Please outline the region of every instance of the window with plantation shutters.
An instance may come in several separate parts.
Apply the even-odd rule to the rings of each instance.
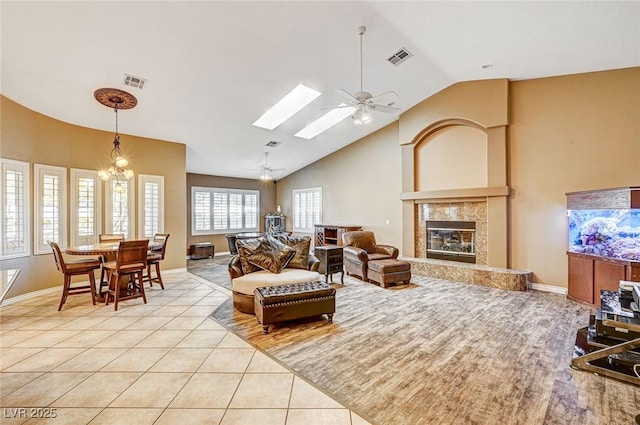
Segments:
[[[0,159],[1,167],[0,185],[1,189],[0,196],[2,204],[2,212],[0,226],[2,232],[0,248],[0,259],[21,257],[30,255],[29,227],[30,215],[29,197],[30,199],[30,168],[29,163],[5,159]]]
[[[320,224],[322,220],[322,188],[310,188],[308,189],[297,189],[292,191],[293,230],[295,232],[313,233],[315,224]]]
[[[143,175],[139,175],[139,219],[139,229],[140,237],[148,239],[153,237],[156,233],[164,233],[164,176]]]
[[[244,223],[247,228],[253,228],[258,229],[258,196],[251,194],[245,194],[244,199]]]
[[[228,193],[214,192],[213,195],[213,230],[222,230],[227,229],[228,208]]]
[[[52,241],[64,248],[66,247],[66,231],[67,215],[66,211],[67,201],[67,168],[36,164],[34,164],[34,213],[35,217],[34,224],[34,254],[51,254],[51,249],[47,242]]]
[[[71,189],[70,218],[71,228],[70,232],[71,240],[70,244],[74,246],[86,244],[98,243],[98,236],[101,232],[102,185],[102,181],[98,176],[97,171],[76,169],[71,169]]]
[[[193,199],[193,213],[194,217],[192,225],[194,232],[205,231],[211,230],[211,212],[212,208],[211,197],[211,193],[200,191],[195,193]]]
[[[258,219],[259,191],[251,190],[225,189],[201,187],[192,187],[191,197],[192,209],[191,219],[192,223],[192,235],[225,233],[230,232],[259,231]]]
[[[113,177],[105,183],[105,208],[106,212],[105,217],[105,229],[104,233],[111,234],[122,234],[126,240],[130,239],[134,239],[134,207],[135,203],[134,192],[134,179],[116,179]]]

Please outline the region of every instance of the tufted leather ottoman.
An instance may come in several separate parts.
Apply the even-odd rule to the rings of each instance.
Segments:
[[[335,309],[335,289],[323,282],[312,282],[310,283],[300,283],[256,288],[254,294],[254,308],[257,320],[262,324],[264,333],[268,335],[270,324],[283,321],[315,316],[327,313],[329,323],[331,323]]]
[[[367,278],[380,284],[380,286],[384,288],[393,283],[403,282],[409,284],[411,277],[411,264],[405,261],[394,259],[384,259],[380,260],[373,260],[368,262]]]

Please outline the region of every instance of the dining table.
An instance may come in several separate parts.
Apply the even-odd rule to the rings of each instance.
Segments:
[[[67,247],[64,252],[71,255],[103,255],[107,261],[112,261],[116,259],[116,255],[119,247],[119,241],[110,241],[108,242],[102,242],[80,245],[72,247]],[[150,242],[149,246],[149,250],[154,251],[162,248],[162,244],[154,244]]]
[[[71,255],[83,255],[102,256],[105,262],[116,260],[119,247],[120,241],[111,241],[107,242],[99,242],[80,245],[66,248],[64,253]],[[103,282],[99,282],[96,295],[97,299],[99,302],[103,301],[103,297],[102,290]],[[149,250],[152,251],[162,249],[162,244],[155,244],[150,241]],[[121,284],[126,286],[125,281],[122,281]]]
[[[119,241],[113,242],[103,242],[88,244],[80,245],[72,247],[67,247],[64,252],[71,255],[99,255],[104,256],[107,261],[111,261],[115,260],[116,256],[119,246]]]

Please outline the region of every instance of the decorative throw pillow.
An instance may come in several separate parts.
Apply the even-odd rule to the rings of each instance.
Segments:
[[[311,239],[309,236],[292,236],[282,235],[277,237],[279,241],[287,245],[295,250],[295,255],[288,264],[287,268],[301,269],[308,270],[308,261]]]
[[[262,241],[256,249],[253,254],[248,257],[248,261],[253,265],[276,274],[280,273],[284,269],[295,254],[295,250],[270,236],[268,234]]]
[[[251,239],[236,239],[236,245],[240,259],[241,267],[243,274],[248,274],[260,270],[260,268],[252,264],[247,259],[252,255],[253,255],[260,244],[264,238],[253,238]]]

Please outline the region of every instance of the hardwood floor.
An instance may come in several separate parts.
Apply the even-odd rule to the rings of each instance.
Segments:
[[[337,310],[332,325],[323,320],[305,320],[277,325],[269,335],[264,335],[254,316],[235,312],[229,300],[220,306],[211,316],[238,335],[272,356],[372,422],[380,425],[445,424],[633,424],[635,415],[640,414],[640,388],[569,368],[576,330],[588,323],[589,309],[567,300],[561,295],[535,291],[513,292],[418,276],[414,276],[410,285],[385,289],[345,276],[345,285],[337,285]],[[225,264],[216,264],[210,277],[215,281],[227,279]]]

